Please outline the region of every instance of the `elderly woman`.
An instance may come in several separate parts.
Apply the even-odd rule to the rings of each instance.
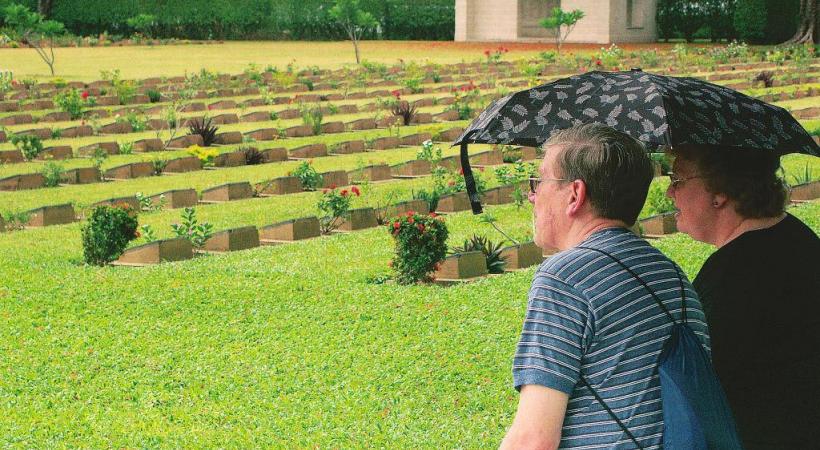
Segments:
[[[788,189],[778,175],[779,159],[773,152],[691,146],[669,150],[674,159],[673,172],[667,193],[678,209],[676,216],[678,229],[697,240],[714,245],[717,249],[706,261],[693,283],[705,307],[711,336],[713,362],[737,419],[737,423],[747,449],[818,448],[820,424],[820,316],[816,313],[820,296],[820,240],[812,230],[785,210]]]

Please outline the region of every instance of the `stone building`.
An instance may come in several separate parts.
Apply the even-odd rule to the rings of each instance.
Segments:
[[[636,42],[655,42],[657,38],[655,14],[658,0],[455,0],[455,41],[554,41],[556,30],[549,30],[539,26],[539,21],[549,15],[554,7],[560,7],[567,12],[578,8],[585,13],[585,17],[579,21],[567,38],[565,43],[594,43],[598,44]]]

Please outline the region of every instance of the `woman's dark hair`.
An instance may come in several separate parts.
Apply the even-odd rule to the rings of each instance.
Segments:
[[[668,151],[673,157],[682,159],[694,164],[698,175],[704,178],[706,189],[711,193],[725,195],[735,202],[735,211],[741,216],[748,218],[776,217],[784,212],[788,197],[788,189],[786,183],[777,173],[780,167],[779,156],[772,151],[725,147],[684,145],[676,147]]]

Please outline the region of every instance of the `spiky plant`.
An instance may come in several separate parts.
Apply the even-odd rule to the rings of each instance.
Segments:
[[[504,242],[494,243],[484,236],[474,235],[470,238],[465,240],[463,246],[457,247],[453,247],[450,251],[451,254],[473,251],[480,251],[485,255],[486,263],[489,273],[503,273],[507,262],[501,255]]]
[[[218,127],[212,124],[212,118],[206,118],[204,119],[194,119],[189,126],[190,134],[195,135],[199,135],[202,137],[204,146],[210,146],[216,142],[216,134]]]
[[[411,121],[415,116],[417,109],[415,105],[411,105],[408,101],[401,100],[392,109],[392,114],[397,117],[401,117],[404,126],[410,125]]]
[[[262,153],[257,149],[253,147],[249,147],[244,149],[244,153],[246,165],[253,165],[262,164],[264,161],[264,157]]]

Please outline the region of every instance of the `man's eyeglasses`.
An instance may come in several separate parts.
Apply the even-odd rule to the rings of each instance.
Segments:
[[[567,179],[551,178],[529,178],[529,183],[530,193],[535,193],[538,187],[542,181],[557,181],[559,182],[564,181],[568,181]]]
[[[697,175],[689,177],[685,177],[681,178],[677,177],[675,174],[671,173],[669,175],[670,183],[670,187],[672,188],[676,188],[682,183],[689,180],[699,178],[703,178],[703,176]]]

